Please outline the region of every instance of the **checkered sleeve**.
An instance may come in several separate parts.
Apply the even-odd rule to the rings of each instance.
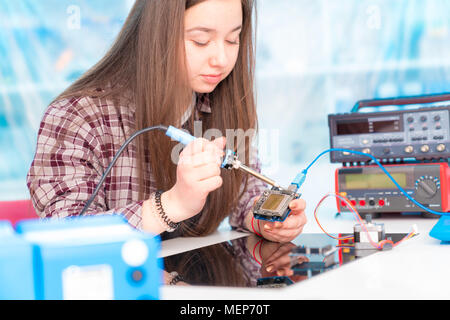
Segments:
[[[103,173],[106,168],[109,157],[105,156],[105,144],[102,134],[98,134],[102,129],[89,120],[93,114],[82,116],[79,110],[75,106],[74,101],[63,100],[55,103],[48,108],[40,125],[35,156],[27,176],[27,184],[34,207],[41,218],[61,218],[78,215],[82,210],[99,182]],[[142,202],[130,202],[126,205],[122,205],[118,207],[109,207],[106,199],[105,188],[102,188],[88,210],[87,215],[120,213],[124,215],[131,225],[137,228],[141,227],[141,218]]]
[[[244,193],[240,199],[236,208],[229,216],[229,223],[232,228],[242,232],[247,230],[244,224],[245,217],[249,213],[252,208],[257,197],[258,197],[269,187],[266,183],[254,177],[249,175],[248,180],[247,187]],[[252,153],[252,160],[250,163],[250,167],[256,170],[257,172],[261,172],[261,162],[258,157],[255,149]],[[241,187],[241,193],[242,193],[244,186],[243,184]]]

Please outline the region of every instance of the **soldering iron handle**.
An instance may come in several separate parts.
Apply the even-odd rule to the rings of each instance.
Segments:
[[[188,133],[172,126],[169,126],[168,130],[166,131],[166,135],[170,137],[174,140],[179,142],[185,145],[187,145],[196,139],[195,137]],[[225,150],[226,157],[225,157],[223,162],[221,166],[222,168],[226,168],[229,164],[228,162],[230,153],[231,154],[235,154],[230,150]]]
[[[179,142],[185,145],[187,145],[196,139],[195,137],[188,133],[172,126],[169,126],[168,130],[166,131],[166,135],[170,137],[174,140]]]

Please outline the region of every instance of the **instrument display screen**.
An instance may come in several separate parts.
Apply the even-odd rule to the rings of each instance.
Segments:
[[[369,123],[366,118],[366,120],[361,121],[357,122],[356,121],[348,122],[338,122],[337,125],[337,135],[347,135],[352,134],[369,133]]]
[[[336,123],[337,129],[337,135],[365,134],[372,133],[400,132],[401,130],[398,118],[385,119],[379,118],[381,119],[368,118],[370,119],[366,119],[356,120],[352,120],[340,121]]]
[[[344,177],[344,188],[349,190],[362,189],[366,190],[377,189],[397,189],[394,183],[383,173],[375,173],[371,174],[365,173],[363,174],[346,174]],[[403,188],[407,187],[407,173],[391,173],[392,176],[399,185]]]

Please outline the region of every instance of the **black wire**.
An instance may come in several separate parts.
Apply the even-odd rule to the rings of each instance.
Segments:
[[[89,208],[92,203],[97,195],[101,187],[114,166],[120,156],[123,152],[134,139],[139,136],[145,133],[156,130],[167,131],[168,127],[160,125],[157,126],[149,127],[138,131],[129,138],[121,147],[104,173],[96,188],[94,192],[86,203],[83,209],[80,214],[80,216],[83,216]]]

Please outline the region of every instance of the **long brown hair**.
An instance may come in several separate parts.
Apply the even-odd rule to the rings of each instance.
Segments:
[[[82,96],[99,95],[98,88],[102,89],[102,96],[119,102],[125,96],[131,96],[131,102],[135,107],[135,129],[139,130],[154,125],[177,125],[187,107],[191,102],[193,93],[188,84],[184,46],[184,14],[187,9],[205,0],[137,0],[115,42],[105,56],[91,69],[59,96],[55,100]],[[242,0],[243,16],[240,51],[234,70],[209,96],[213,112],[202,117],[203,132],[211,128],[219,129],[224,135],[227,129],[241,129],[245,131],[258,128],[254,92],[254,65],[253,22],[254,0]],[[176,166],[171,159],[171,150],[176,144],[160,133],[153,133],[139,138],[137,142],[137,157],[140,187],[140,200],[148,199],[150,192],[150,174],[155,179],[157,190],[169,190],[176,183]],[[224,182],[222,187],[210,194],[204,209],[200,215],[190,221],[185,221],[180,229],[180,234],[187,236],[205,235],[214,232],[226,216],[235,208],[242,193],[239,192],[242,183],[247,184],[246,178],[238,172],[231,171],[222,173]],[[248,155],[249,143],[244,146]],[[245,162],[249,162],[248,156]]]

